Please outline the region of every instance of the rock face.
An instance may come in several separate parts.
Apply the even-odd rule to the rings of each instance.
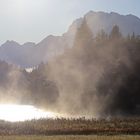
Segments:
[[[139,18],[135,16],[130,14],[131,15],[121,15],[117,13],[111,12],[112,13],[96,12],[91,11],[85,15],[85,19],[86,18],[89,25],[91,29],[95,34],[101,30],[102,29],[107,33],[109,33],[114,25],[118,25],[120,27],[121,33],[125,36],[129,35],[127,34],[132,34],[134,31],[136,35],[140,35],[140,20]]]
[[[89,11],[85,16],[74,21],[66,33],[65,33],[61,36],[53,36],[51,35],[47,37],[37,44],[30,42],[24,43],[26,44],[21,45],[14,41],[8,41],[1,46],[0,49],[0,59],[3,60],[7,61],[8,63],[12,63],[21,67],[26,68],[34,67],[41,63],[42,62],[47,62],[47,60],[53,57],[62,53],[63,53],[64,49],[68,48],[73,46],[73,42],[75,38],[75,34],[77,30],[77,29],[81,24],[84,18],[85,18],[90,28],[93,33],[93,35],[96,35],[99,31],[103,29],[106,33],[109,33],[114,25],[118,25],[122,34],[122,35],[127,36],[128,34],[132,35],[134,31],[136,35],[140,35],[140,19],[137,17],[133,15],[121,15],[117,13],[111,12],[112,13],[98,12]]]

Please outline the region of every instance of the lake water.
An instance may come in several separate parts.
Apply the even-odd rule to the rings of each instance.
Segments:
[[[17,105],[5,104],[1,104],[0,107],[0,120],[11,121],[11,122],[22,121],[34,119],[47,118],[56,118],[58,115],[59,114],[48,111],[44,111],[33,106],[29,105]]]

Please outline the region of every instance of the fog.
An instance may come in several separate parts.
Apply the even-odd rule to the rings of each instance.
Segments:
[[[114,26],[114,27],[109,35],[102,31],[97,35],[93,35],[84,18],[81,26],[77,29],[74,40],[73,47],[65,50],[63,54],[60,54],[47,62],[47,64],[41,64],[35,69],[29,73],[14,66],[9,66],[3,62],[0,69],[1,73],[0,74],[3,78],[0,79],[1,84],[0,91],[1,103],[7,103],[26,104],[31,105],[65,115],[71,117],[75,116],[96,117],[96,118],[112,116],[112,117],[133,116],[139,115],[140,97],[139,90],[140,92],[139,83],[140,85],[139,66],[140,61],[139,54],[139,49],[138,47],[140,43],[139,39],[132,36],[128,38],[122,36],[118,26]],[[5,67],[6,71],[1,68]]]
[[[135,78],[132,82],[129,78],[137,75],[135,66],[135,62],[132,58],[137,57],[131,55],[133,54],[135,55],[135,51],[132,44],[127,44],[124,40],[119,31],[115,35],[113,29],[109,38],[107,36],[103,31],[95,38],[88,27],[85,19],[83,19],[83,22],[79,28],[75,36],[75,40],[73,48],[66,50],[64,54],[53,60],[48,63],[48,77],[53,81],[55,81],[59,91],[59,96],[56,109],[74,116],[100,117],[115,116],[129,116],[137,114],[136,109],[140,103],[139,98],[140,97],[138,92],[134,91],[136,86],[137,90],[139,90],[135,82],[139,83],[139,79]],[[128,82],[131,82],[133,83],[129,85]],[[133,49],[133,53],[130,50]]]

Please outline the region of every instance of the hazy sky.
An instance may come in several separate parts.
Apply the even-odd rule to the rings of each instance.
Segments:
[[[48,35],[51,34],[56,35],[60,35],[66,31],[73,20],[84,15],[86,13],[91,10],[96,11],[101,11],[110,12],[112,11],[117,12],[121,14],[128,14],[130,13],[140,17],[140,0],[0,0],[0,44],[4,43],[7,40],[14,40],[22,44],[23,43],[29,41],[36,42],[36,43],[40,41]]]

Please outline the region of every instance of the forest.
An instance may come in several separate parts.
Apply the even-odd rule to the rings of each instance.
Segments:
[[[32,72],[28,72],[20,67],[13,64],[10,64],[1,60],[0,63],[0,103],[7,103],[28,104],[36,106],[40,108],[47,109],[57,112],[63,113],[72,116],[99,117],[105,117],[109,116],[116,117],[127,117],[136,116],[140,115],[140,54],[140,36],[136,36],[135,33],[127,36],[123,36],[120,31],[119,26],[115,25],[109,35],[102,30],[94,36],[84,19],[79,28],[78,28],[72,48],[67,48],[64,53],[57,56],[47,61],[47,63],[42,62],[42,63],[32,70]]]

